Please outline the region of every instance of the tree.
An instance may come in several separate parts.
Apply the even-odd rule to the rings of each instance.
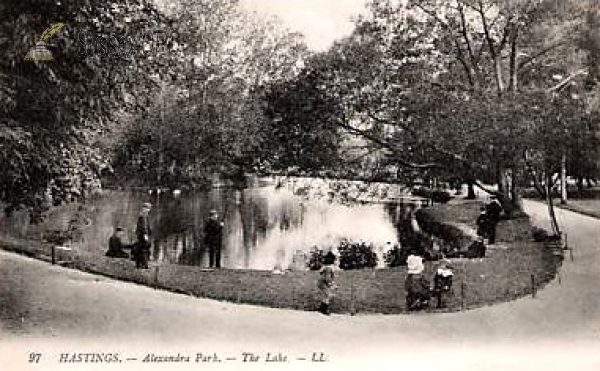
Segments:
[[[462,0],[412,1],[395,5],[391,1],[379,0],[370,3],[369,13],[358,20],[354,33],[326,53],[331,67],[324,90],[341,98],[345,111],[337,122],[340,127],[389,151],[389,156],[402,166],[438,174],[445,168],[455,173],[458,168],[464,181],[475,183],[475,178],[496,175],[499,191],[495,192],[505,200],[506,206],[518,206],[518,185],[524,182],[525,166],[522,156],[516,156],[527,143],[525,135],[533,131],[532,124],[543,125],[531,120],[530,116],[537,114],[537,107],[548,107],[553,100],[552,96],[577,82],[584,62],[577,44],[586,11],[592,5],[588,2],[522,1],[509,2]]]
[[[164,30],[169,25],[164,16],[145,0],[117,1],[94,5],[88,1],[79,4],[50,1],[9,1],[1,4],[0,41],[5,56],[0,63],[1,137],[2,154],[0,165],[4,175],[0,183],[0,198],[8,211],[26,207],[35,218],[49,205],[82,198],[99,186],[100,173],[108,164],[108,154],[96,146],[104,135],[116,128],[115,122],[119,116],[135,115],[144,109],[153,99],[158,87],[156,73],[161,71],[168,77],[168,60],[160,58],[160,54],[170,56],[169,52],[143,53],[143,49],[155,44],[149,38],[141,39],[144,33]],[[54,62],[25,62],[22,58],[35,43],[35,39],[45,28],[59,21],[67,24],[51,40],[50,48],[54,55]],[[63,19],[53,19],[58,13]]]
[[[333,170],[339,162],[339,128],[332,121],[337,119],[340,113],[340,102],[320,89],[322,68],[321,62],[317,58],[306,62],[312,66],[307,68],[295,80],[272,84],[265,96],[266,102],[265,112],[268,119],[268,126],[266,143],[267,153],[265,154],[271,170],[286,171],[290,169],[295,169],[303,172],[312,173],[321,170]]]
[[[267,85],[293,78],[298,68],[308,51],[299,36],[284,29],[274,20],[265,20],[243,13],[236,8],[236,1],[185,0],[177,3],[168,12],[178,20],[176,29],[181,38],[180,55],[184,79],[170,83],[164,96],[173,97],[165,106],[164,101],[149,107],[148,116],[131,131],[122,145],[115,163],[122,174],[142,174],[145,184],[162,186],[170,182],[201,182],[214,173],[220,173],[240,179],[244,172],[262,170],[265,164],[264,145],[268,131],[263,105]]]

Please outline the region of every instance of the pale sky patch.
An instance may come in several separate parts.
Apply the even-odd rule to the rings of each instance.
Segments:
[[[350,34],[353,28],[352,19],[364,11],[366,0],[241,0],[240,3],[243,9],[256,12],[262,15],[269,16],[274,15],[281,19],[284,25],[291,30],[299,32],[305,35],[308,46],[312,49],[317,51],[326,50],[334,41]]]

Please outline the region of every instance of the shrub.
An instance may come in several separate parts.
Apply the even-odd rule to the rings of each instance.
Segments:
[[[372,268],[377,265],[377,257],[371,245],[364,242],[352,242],[345,240],[340,243],[338,248],[339,256],[340,268],[345,270],[360,269],[368,267]]]
[[[441,223],[435,216],[431,210],[426,208],[418,209],[415,214],[415,218],[420,228],[425,232],[432,235],[437,236],[441,235]]]
[[[485,256],[485,245],[481,243],[479,237],[472,228],[463,223],[454,223],[442,222],[441,217],[435,213],[435,209],[427,208],[417,210],[415,217],[420,227],[423,231],[440,239],[443,241],[442,252],[449,257],[462,257],[479,258]]]

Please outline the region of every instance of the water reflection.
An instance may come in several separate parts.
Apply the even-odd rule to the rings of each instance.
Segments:
[[[167,192],[151,195],[145,192],[123,191],[105,191],[104,195],[84,206],[91,220],[74,242],[74,247],[83,253],[100,256],[106,251],[108,240],[117,225],[125,230],[125,242],[135,242],[135,225],[142,203],[150,201],[154,206],[150,216],[153,247],[150,258],[155,262],[208,266],[208,252],[203,243],[203,226],[211,209],[217,209],[225,224],[222,257],[222,266],[228,268],[275,269],[302,268],[308,252],[315,246],[326,249],[336,246],[342,238],[372,242],[380,256],[388,242],[397,243],[397,233],[395,224],[402,207],[394,203],[373,203],[347,202],[350,193],[343,189],[332,196],[328,189],[317,189],[316,194],[306,194],[296,191],[307,188],[299,182],[294,188],[272,185],[247,189],[242,191],[222,188],[206,192],[189,191],[178,194]],[[1,222],[0,227],[11,235],[39,235],[40,229],[14,217]],[[73,205],[60,212],[49,216],[47,229],[67,230],[69,221],[81,206]],[[360,189],[354,193],[360,196]],[[345,195],[338,200],[338,194]]]
[[[238,191],[222,189],[205,194],[185,194],[179,197],[164,197],[156,200],[152,218],[154,229],[154,244],[153,259],[162,262],[208,266],[208,252],[202,242],[202,229],[210,208],[216,208],[224,219],[225,225],[222,257],[223,267],[262,269],[301,267],[301,256],[315,246],[328,249],[336,246],[342,238],[370,241],[380,250],[389,243],[396,244],[397,234],[394,224],[399,209],[397,205],[382,204],[344,205],[325,200],[308,200],[300,198],[287,189],[271,187],[265,187]]]

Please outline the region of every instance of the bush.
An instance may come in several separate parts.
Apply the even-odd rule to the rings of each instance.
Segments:
[[[437,236],[441,235],[441,227],[442,229],[441,223],[430,209],[426,208],[418,209],[415,214],[415,218],[420,228],[425,232],[432,235]]]
[[[345,270],[360,269],[368,267],[372,268],[377,265],[377,257],[371,245],[364,242],[352,242],[344,240],[340,244],[338,248],[339,254],[340,268]]]
[[[443,241],[442,252],[449,257],[462,257],[479,258],[485,256],[485,246],[472,228],[464,223],[454,223],[442,222],[440,216],[436,214],[434,210],[430,208],[424,208],[417,211],[415,215],[417,221],[420,227],[423,231],[440,239]]]

